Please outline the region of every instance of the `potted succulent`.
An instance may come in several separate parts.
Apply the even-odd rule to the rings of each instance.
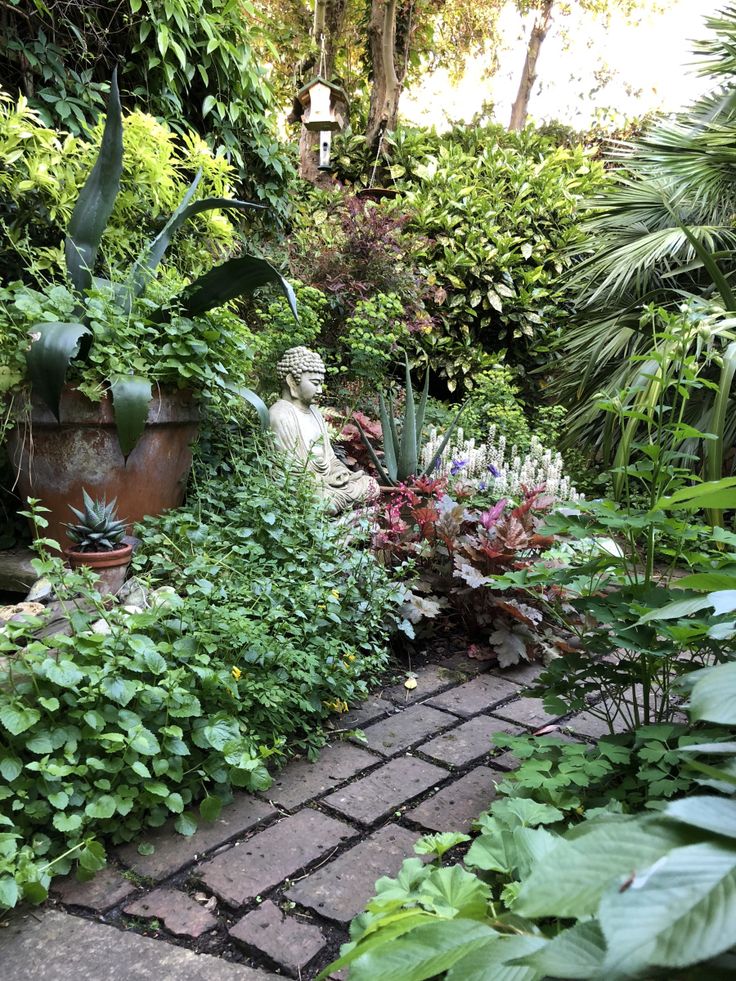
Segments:
[[[126,522],[118,517],[116,509],[117,501],[93,500],[83,488],[83,511],[69,505],[77,519],[78,523],[66,523],[67,535],[74,544],[64,549],[63,554],[73,569],[85,566],[92,568],[100,577],[99,592],[116,594],[123,584],[132,554],[132,546],[124,542]]]
[[[28,366],[20,385],[31,399],[8,438],[10,455],[16,469],[20,494],[40,498],[49,510],[49,535],[60,539],[69,505],[79,499],[83,483],[100,499],[116,498],[130,523],[182,503],[191,456],[189,447],[197,431],[198,399],[203,391],[214,397],[228,387],[257,404],[257,397],[239,386],[238,372],[246,359],[240,321],[222,305],[265,284],[275,284],[283,291],[296,318],[295,297],[289,284],[273,266],[260,257],[244,254],[229,259],[187,284],[173,271],[160,282],[154,274],[178,229],[191,217],[209,209],[263,209],[260,204],[219,197],[193,201],[200,178],[198,173],[174,214],[128,270],[114,270],[109,279],[95,275],[97,253],[119,191],[123,162],[123,125],[117,83],[114,75],[99,153],[74,207],[64,244],[67,283],[56,283],[15,305],[24,313],[38,306],[44,315],[27,324],[23,342]]]

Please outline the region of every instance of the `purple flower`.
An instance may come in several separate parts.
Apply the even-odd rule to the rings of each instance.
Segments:
[[[478,487],[479,492],[483,492],[487,489],[487,485],[485,481],[480,481]]]
[[[450,475],[455,476],[467,466],[467,461],[462,459],[453,459],[451,464]]]
[[[493,464],[489,464],[487,468],[488,472],[495,478],[497,478],[500,476],[500,472],[497,469]]]

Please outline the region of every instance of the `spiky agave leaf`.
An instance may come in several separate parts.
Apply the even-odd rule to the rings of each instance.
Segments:
[[[91,286],[94,264],[101,239],[111,214],[119,191],[123,156],[122,119],[116,69],[111,80],[105,125],[99,152],[92,170],[80,192],[72,214],[65,243],[65,252],[68,275],[77,291],[82,292]]]
[[[125,536],[126,522],[118,517],[116,512],[117,498],[108,503],[104,500],[94,500],[83,487],[82,492],[84,508],[83,512],[69,504],[70,509],[79,520],[76,524],[69,523],[65,525],[69,539],[79,546],[78,550],[87,552],[98,551],[111,551],[118,547]]]

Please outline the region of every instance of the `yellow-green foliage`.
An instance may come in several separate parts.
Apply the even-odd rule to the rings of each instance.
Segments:
[[[102,134],[101,120],[86,139],[47,128],[22,96],[17,102],[0,89],[0,221],[8,244],[0,248],[0,272],[5,280],[19,276],[22,269],[30,268],[32,275],[56,277],[63,269],[63,237],[79,191],[94,163]],[[116,267],[127,267],[176,208],[197,171],[203,170],[197,196],[231,196],[232,168],[224,157],[216,155],[195,132],[179,135],[149,115],[135,110],[124,118],[124,167],[120,192],[101,247],[114,280]],[[196,275],[211,267],[213,257],[222,257],[231,250],[235,236],[234,227],[223,212],[202,212],[178,233],[168,259],[184,274]]]

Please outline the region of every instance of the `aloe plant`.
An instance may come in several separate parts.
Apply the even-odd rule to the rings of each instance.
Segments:
[[[405,364],[406,386],[404,416],[400,434],[397,427],[392,399],[379,392],[379,411],[383,434],[383,461],[380,460],[358,419],[354,419],[383,484],[393,487],[413,476],[422,476],[432,471],[448,443],[463,410],[459,410],[448,429],[436,452],[424,468],[420,468],[421,450],[423,439],[423,427],[429,387],[429,368],[425,374],[423,391],[417,408],[412,387],[408,359]]]
[[[100,148],[95,164],[80,193],[71,217],[65,242],[67,274],[73,288],[81,297],[92,285],[108,287],[124,314],[129,313],[134,300],[142,293],[181,225],[196,214],[213,209],[265,210],[265,205],[228,198],[207,198],[190,203],[201,178],[201,170],[195,177],[180,205],[162,230],[137,259],[123,283],[115,284],[93,276],[99,245],[119,192],[123,161],[123,126],[117,79],[115,72],[112,78],[106,119]],[[264,259],[247,254],[226,261],[195,280],[152,318],[154,322],[164,323],[175,309],[185,316],[196,317],[238,296],[270,283],[278,285],[285,295],[293,315],[297,320],[296,301],[291,285]],[[34,339],[27,355],[29,376],[32,388],[58,419],[60,398],[69,365],[92,339],[89,327],[82,320],[68,323],[41,323],[34,327]],[[151,380],[134,374],[108,379],[121,449],[127,458],[144,429],[152,394]],[[238,392],[253,404],[257,396],[245,388]]]

